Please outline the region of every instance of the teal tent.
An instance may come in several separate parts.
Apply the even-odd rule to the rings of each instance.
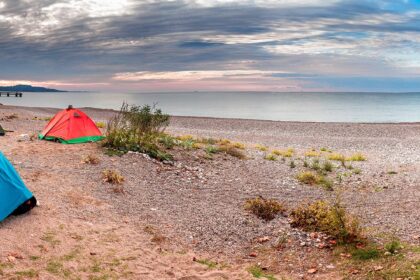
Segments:
[[[0,151],[0,221],[4,220],[7,217],[11,214],[21,205],[30,199],[33,198],[33,194],[28,190],[20,177],[12,165]]]

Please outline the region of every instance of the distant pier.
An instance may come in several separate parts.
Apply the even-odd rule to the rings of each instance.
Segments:
[[[23,93],[21,92],[0,92],[0,97],[22,97],[23,95]]]

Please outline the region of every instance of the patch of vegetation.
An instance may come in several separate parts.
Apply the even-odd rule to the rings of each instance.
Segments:
[[[366,157],[361,153],[356,153],[352,155],[348,158],[346,159],[349,161],[366,161]]]
[[[388,171],[387,174],[390,175],[395,175],[399,173],[395,171],[390,170],[392,171]]]
[[[286,210],[286,208],[279,201],[272,199],[265,199],[261,197],[257,197],[257,198],[247,200],[244,206],[246,210],[250,211],[255,215],[260,218],[264,220],[269,221],[275,218],[278,214],[283,214]]]
[[[297,179],[302,183],[310,185],[314,185],[318,183],[319,181],[319,175],[316,174],[310,171],[302,171],[304,172],[300,172],[297,176]]]
[[[274,275],[263,272],[265,271],[258,265],[254,265],[248,268],[248,272],[255,278],[259,279],[260,278],[265,278],[269,280],[276,280],[276,277],[275,279]]]
[[[103,171],[103,176],[104,182],[107,182],[113,184],[119,185],[123,183],[124,181],[124,177],[117,171],[107,169]]]
[[[334,165],[329,161],[325,161],[322,166],[322,169],[327,172],[332,172],[334,168]]]
[[[83,163],[95,165],[99,164],[100,160],[99,159],[96,155],[92,154],[90,154],[83,158]]]
[[[286,150],[273,150],[272,153],[273,154],[278,156],[289,157],[289,158],[293,156],[294,152],[294,149],[292,148],[290,148]]]
[[[294,161],[292,161],[294,160],[290,161],[290,168],[292,168],[292,169],[296,167],[296,165]]]
[[[306,231],[317,231],[326,233],[335,239],[340,243],[350,243],[359,240],[361,237],[361,228],[357,219],[353,216],[347,213],[344,207],[338,202],[334,203],[332,205],[325,201],[317,201],[311,204],[304,204],[290,212],[291,222],[291,226],[301,228]]]
[[[320,153],[313,149],[309,151],[306,151],[304,155],[307,157],[319,157],[320,155]]]
[[[239,149],[244,150],[246,146],[245,145],[245,144],[238,142],[234,142],[236,143],[232,143],[232,146],[235,148]]]
[[[357,175],[361,174],[361,169],[357,168],[356,167],[353,171],[353,173]]]
[[[177,143],[177,139],[173,137],[170,135],[166,134],[162,134],[158,139],[159,143],[164,147],[167,149],[172,149]]]
[[[210,145],[206,147],[205,150],[206,153],[211,155],[214,154],[218,153],[219,152],[219,148],[218,147],[213,145]]]
[[[273,154],[268,154],[263,158],[270,161],[277,161],[277,156]]]
[[[61,262],[53,260],[52,260],[47,263],[47,265],[46,270],[51,273],[55,275],[62,275],[67,278],[68,277],[72,274],[71,273],[68,269],[64,268],[64,266]]]
[[[341,162],[343,164],[345,163],[346,159],[344,155],[337,153],[331,153],[333,154],[329,154],[327,158],[330,160],[337,161]]]
[[[264,145],[258,144],[254,146],[256,147],[255,148],[261,151],[267,151],[268,149],[268,147]]]
[[[377,248],[371,247],[367,247],[369,248],[357,248],[353,250],[352,254],[351,254],[353,259],[360,260],[366,260],[375,259],[380,257],[380,252]]]
[[[160,140],[165,130],[169,123],[169,115],[163,114],[161,110],[148,105],[142,106],[129,105],[124,102],[119,112],[119,113],[109,120],[107,126],[106,137],[103,143],[105,147],[110,148],[124,152],[133,151],[147,154],[151,157],[160,160],[172,160],[172,156],[164,151]]]
[[[393,255],[397,253],[402,247],[401,243],[396,239],[393,240],[389,242],[384,245],[384,249],[387,250],[385,251]]]
[[[104,122],[96,122],[95,125],[99,128],[105,128],[106,127],[106,123]]]
[[[195,259],[194,261],[198,263],[206,266],[210,269],[215,269],[217,267],[218,263],[207,259]]]
[[[56,238],[56,234],[55,233],[51,231],[48,231],[44,233],[44,234],[40,239],[45,242],[49,243],[52,247],[54,247],[62,242]]]
[[[15,272],[15,274],[22,277],[31,278],[35,278],[39,276],[39,274],[36,270],[32,269],[28,269],[30,270],[19,271]]]
[[[240,159],[245,159],[246,157],[245,153],[241,150],[237,148],[230,144],[226,145],[220,145],[218,149],[219,149],[220,152],[223,152],[227,154],[237,158]]]

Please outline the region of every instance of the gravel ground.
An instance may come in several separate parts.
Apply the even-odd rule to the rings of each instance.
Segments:
[[[67,146],[42,141],[15,143],[3,141],[2,149],[23,174],[27,174],[46,169],[56,185],[85,186],[81,191],[87,192],[90,199],[98,203],[87,203],[81,208],[68,208],[73,198],[70,190],[67,196],[68,203],[62,203],[62,188],[49,190],[54,194],[40,200],[57,199],[53,204],[60,208],[60,213],[88,220],[95,219],[104,223],[112,216],[115,222],[123,220],[142,227],[149,225],[158,229],[164,236],[198,252],[211,252],[233,256],[253,251],[258,238],[269,235],[272,240],[284,233],[306,239],[306,235],[291,229],[287,217],[279,217],[269,222],[263,222],[243,209],[245,200],[259,196],[278,199],[291,209],[303,202],[321,199],[334,200],[338,194],[349,211],[359,216],[364,226],[370,229],[368,234],[375,236],[379,233],[395,234],[403,240],[412,241],[420,232],[420,124],[368,124],[302,123],[183,117],[173,117],[168,132],[175,135],[189,134],[201,137],[223,138],[245,143],[248,159],[242,160],[218,153],[212,160],[205,159],[203,150],[190,151],[174,150],[175,164],[170,165],[159,163],[140,154],[130,153],[120,157],[109,157],[101,153],[95,144]],[[296,180],[296,174],[304,169],[302,162],[304,153],[312,148],[318,150],[322,147],[348,155],[359,151],[367,156],[367,161],[353,163],[353,168],[362,170],[359,175],[350,170],[339,169],[329,176],[335,181],[338,173],[343,175],[341,184],[336,183],[334,193],[318,187],[303,185]],[[5,129],[12,130],[16,138],[22,133],[30,134],[39,131],[46,123],[32,118],[51,116],[57,109],[11,107],[3,106],[2,117],[15,113],[19,115],[18,119],[10,120],[4,119],[1,123]],[[271,149],[294,148],[296,168],[290,168],[290,159],[271,161],[263,159],[266,153],[256,149],[254,144],[265,144]],[[125,178],[124,194],[115,194],[109,184],[102,182],[101,173],[105,168],[119,170]],[[106,120],[113,112],[105,110],[84,109],[96,121]],[[81,157],[88,153],[96,153],[100,159],[99,165],[81,164]],[[51,160],[58,153],[65,161]],[[43,146],[43,151],[34,147]],[[29,160],[28,153],[34,155]],[[391,170],[397,174],[388,174]],[[61,176],[66,169],[66,176]],[[22,153],[23,146],[26,153]]]

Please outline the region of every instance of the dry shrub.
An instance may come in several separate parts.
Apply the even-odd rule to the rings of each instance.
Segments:
[[[99,163],[100,161],[98,157],[96,155],[90,154],[83,158],[83,163],[95,165]]]
[[[311,204],[305,204],[293,210],[290,214],[292,226],[301,228],[306,231],[317,231],[326,233],[341,243],[351,243],[360,239],[361,237],[361,228],[357,218],[347,213],[344,207],[338,202],[337,202],[332,205],[325,201],[317,201]]]
[[[264,145],[258,144],[254,146],[256,147],[255,148],[261,151],[267,151],[268,149],[268,147]]]
[[[281,203],[276,200],[272,199],[265,199],[261,197],[257,197],[257,198],[247,200],[245,204],[245,209],[252,212],[254,214],[260,218],[269,221],[273,219],[279,214],[284,213],[286,209],[285,208]]]
[[[273,150],[272,153],[273,154],[277,156],[290,157],[292,157],[294,153],[294,149],[293,148],[289,148],[286,150]]]
[[[301,172],[297,175],[297,179],[302,183],[306,184],[313,185],[317,184],[319,180],[319,176],[316,174],[312,172],[308,171],[303,171],[305,172]]]
[[[331,160],[343,162],[345,162],[345,160],[346,160],[344,155],[337,153],[333,153],[329,155],[328,154],[328,159]]]
[[[361,153],[356,153],[352,155],[346,160],[351,161],[366,161],[366,157]]]
[[[96,122],[95,125],[99,128],[105,128],[106,127],[106,123],[104,122]]]
[[[235,148],[239,149],[244,150],[246,146],[245,145],[245,144],[238,142],[236,142],[232,144]]]
[[[227,145],[220,145],[219,147],[219,151],[222,152],[223,152],[237,158],[241,159],[245,159],[246,157],[245,153],[237,148],[230,144],[225,144]]]
[[[310,151],[305,152],[305,156],[308,157],[319,157],[320,155],[320,153],[314,150],[310,150]]]
[[[124,182],[124,178],[119,172],[112,170],[111,170],[108,169],[103,171],[103,176],[104,182],[107,182],[113,184],[119,185],[123,183]]]

